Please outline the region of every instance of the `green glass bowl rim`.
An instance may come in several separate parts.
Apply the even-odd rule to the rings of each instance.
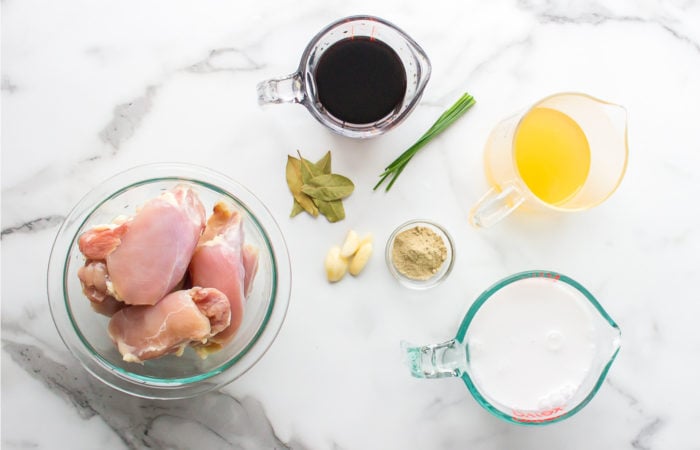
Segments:
[[[552,270],[530,270],[513,274],[499,281],[484,291],[470,307],[458,330],[455,340],[462,344],[468,328],[475,315],[484,303],[499,290],[510,284],[524,279],[535,278],[551,279],[564,282],[579,291],[595,308],[611,327],[615,329],[620,333],[619,327],[593,295],[583,286],[572,278]],[[559,422],[574,415],[589,403],[601,387],[607,374],[619,351],[620,347],[618,347],[605,365],[589,394],[576,406],[566,413],[551,419],[545,419],[538,421],[522,421],[514,419],[511,415],[505,413],[494,406],[481,395],[466,371],[462,371],[461,377],[475,400],[483,407],[494,415],[510,423],[528,426],[540,426]]]
[[[79,225],[66,254],[63,267],[63,278],[62,282],[64,303],[70,322],[80,341],[100,365],[126,380],[147,383],[153,387],[191,384],[209,379],[226,371],[247,354],[257,341],[265,329],[275,306],[277,290],[277,265],[274,251],[267,233],[255,216],[244,203],[235,195],[213,184],[196,178],[179,175],[172,175],[147,179],[134,182],[119,189],[95,205]],[[71,252],[75,245],[80,232],[93,213],[106,202],[133,188],[163,181],[178,181],[195,183],[219,193],[236,201],[237,206],[244,209],[263,237],[265,245],[272,256],[271,261],[272,270],[271,274],[272,286],[270,295],[271,300],[260,327],[249,343],[234,357],[219,366],[202,374],[186,377],[166,379],[136,374],[114,365],[103,357],[90,343],[81,332],[68,301],[67,282],[68,275],[67,270]]]

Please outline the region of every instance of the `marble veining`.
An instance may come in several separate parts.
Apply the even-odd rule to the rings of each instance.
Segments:
[[[14,84],[13,83],[8,77],[4,76],[3,76],[1,81],[0,90],[1,90],[10,94],[15,93],[18,88],[18,86]]]
[[[284,449],[305,447],[299,442],[284,443],[276,436],[266,417],[262,405],[253,398],[236,399],[222,392],[207,394],[196,402],[185,400],[158,402],[135,399],[96,382],[79,366],[62,364],[49,358],[43,350],[34,345],[3,339],[2,350],[31,376],[39,380],[54,394],[64,399],[84,421],[97,415],[105,422],[129,449],[152,448],[191,448],[196,445],[205,448],[231,448],[250,449],[267,448]],[[38,446],[29,440],[17,442],[20,447]],[[178,434],[177,429],[184,430]],[[207,437],[203,442],[201,436]],[[192,432],[196,434],[188,436]]]
[[[660,27],[678,39],[691,45],[696,51],[700,51],[700,43],[677,28],[679,24],[684,27],[686,21],[680,20],[665,12],[658,14],[644,14],[617,13],[602,5],[591,2],[589,10],[580,11],[575,14],[568,14],[565,9],[550,6],[537,13],[538,20],[542,23],[577,24],[599,25],[608,22],[626,22],[646,24],[653,24]],[[691,6],[696,6],[696,2],[689,2],[680,10],[684,12]],[[693,21],[690,15],[691,23],[700,24],[697,20]],[[697,32],[697,28],[693,31]]]
[[[699,150],[700,78],[700,2],[691,0],[623,1],[508,0],[459,2],[446,6],[401,0],[328,2],[305,0],[285,5],[269,0],[253,2],[98,2],[28,0],[16,2],[2,0],[1,268],[2,449],[145,449],[505,449],[699,449],[694,398],[700,376],[697,281],[700,276]],[[216,168],[245,185],[269,207],[287,239],[294,271],[290,309],[278,339],[253,370],[220,391],[189,400],[163,402],[132,398],[94,380],[67,351],[54,328],[46,299],[46,267],[55,233],[72,207],[97,183],[132,166],[159,161],[178,161]],[[622,349],[599,393],[579,414],[559,424],[538,429],[509,425],[482,411],[458,379],[421,381],[410,377],[401,360],[400,340],[426,344],[451,338],[468,306],[487,286],[511,273],[536,267],[558,270],[580,281],[594,293],[622,329]],[[629,112],[630,163],[621,187],[603,206],[568,217],[513,217],[491,229],[476,231],[467,225],[467,210],[488,189],[482,169],[482,149],[491,127],[501,119],[556,91],[582,91],[624,105]],[[372,13],[398,24],[427,51],[434,69],[421,103],[401,126],[381,138],[360,142],[343,139],[324,130],[300,105],[257,107],[255,83],[294,72],[306,44],[317,31],[340,16]],[[396,225],[413,218],[427,218],[443,225],[456,241],[456,260],[452,275],[441,286],[426,292],[407,291],[396,283],[386,269],[381,248]],[[335,169],[355,180],[356,190],[346,202],[347,220],[336,225],[306,217],[288,218],[290,197],[283,179],[285,157],[298,149],[313,159],[331,148]],[[371,191],[382,168],[408,146],[465,90],[477,97],[475,108],[416,156],[389,193]],[[341,240],[349,228],[375,233],[376,252],[362,277],[331,286],[325,282],[321,263],[328,247]]]
[[[153,100],[156,95],[159,84],[147,86],[144,94],[114,108],[113,118],[99,134],[101,140],[111,145],[116,153],[122,142],[130,138],[136,131],[145,115],[150,111]],[[208,56],[202,60],[184,67],[180,70],[196,74],[204,74],[220,72],[254,71],[263,69],[264,65],[258,64],[244,52],[235,48],[219,48],[210,50]],[[88,160],[92,161],[100,156],[96,156]]]
[[[580,16],[572,17],[564,15],[558,15],[545,13],[538,16],[541,23],[574,24],[581,24],[598,25],[612,21],[615,22],[625,22],[647,24],[656,24],[676,38],[687,43],[695,49],[695,51],[700,51],[700,44],[690,37],[675,29],[672,25],[661,19],[649,19],[633,16],[622,16],[608,15],[595,12],[591,12]]]
[[[148,86],[143,95],[123,104],[117,105],[114,109],[114,117],[99,134],[101,140],[111,145],[115,151],[119,149],[121,143],[125,140],[132,136],[140,124],[142,119],[149,111],[157,88],[153,86]]]
[[[210,51],[208,56],[203,60],[192,65],[185,70],[195,73],[227,72],[246,71],[254,71],[263,69],[265,66],[256,62],[242,50],[235,48],[218,48]]]
[[[664,425],[664,420],[657,416],[648,416],[636,396],[626,391],[615,383],[612,378],[608,378],[605,383],[618,393],[622,397],[627,400],[629,407],[633,409],[642,416],[644,416],[646,421],[631,441],[631,446],[636,449],[648,449],[652,448],[650,443],[655,435]]]
[[[643,450],[648,450],[652,448],[649,442],[653,437],[656,432],[663,426],[663,422],[660,418],[656,418],[641,429],[636,437],[631,442],[633,448]]]
[[[52,215],[48,216],[36,218],[16,226],[7,227],[2,229],[0,236],[3,238],[14,233],[29,233],[46,229],[53,229],[62,223],[65,217],[60,215]]]

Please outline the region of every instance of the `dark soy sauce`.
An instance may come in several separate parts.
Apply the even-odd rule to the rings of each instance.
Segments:
[[[315,71],[315,80],[319,101],[327,111],[341,121],[356,124],[366,124],[380,120],[392,112],[403,101],[407,84],[405,69],[399,55],[384,42],[366,37],[354,37],[339,41],[331,46],[322,54]]]

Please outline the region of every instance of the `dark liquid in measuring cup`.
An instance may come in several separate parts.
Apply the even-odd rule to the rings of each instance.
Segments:
[[[380,120],[392,112],[403,100],[407,85],[405,69],[399,55],[384,42],[366,37],[355,37],[342,40],[334,44],[322,54],[315,71],[315,80],[319,101],[327,111],[341,121],[356,124],[366,124]]]

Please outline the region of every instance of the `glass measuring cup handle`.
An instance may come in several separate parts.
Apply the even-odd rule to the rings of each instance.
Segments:
[[[408,366],[413,376],[417,378],[434,378],[457,377],[461,376],[466,370],[466,350],[464,345],[455,339],[453,339],[442,343],[419,346],[415,346],[406,342],[401,343],[402,350],[404,351],[405,362]]]
[[[476,203],[470,212],[469,217],[470,224],[478,228],[485,228],[493,225],[507,216],[521,205],[525,201],[525,197],[515,184],[506,184],[500,188],[493,187]]]
[[[269,79],[261,82],[257,85],[258,103],[261,105],[267,104],[292,103],[301,103],[305,98],[302,76],[298,71],[285,77]]]

